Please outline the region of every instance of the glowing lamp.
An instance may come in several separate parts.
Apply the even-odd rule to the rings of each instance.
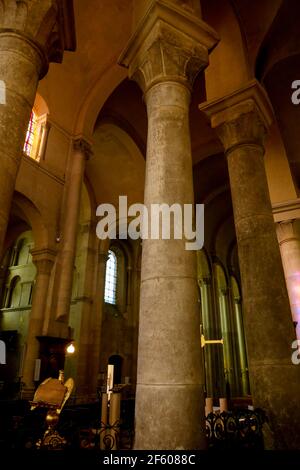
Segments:
[[[74,354],[75,350],[75,347],[73,343],[70,343],[67,347],[66,352],[69,354]]]

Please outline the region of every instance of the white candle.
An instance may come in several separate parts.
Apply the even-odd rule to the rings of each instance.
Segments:
[[[110,394],[110,390],[113,388],[114,378],[114,365],[109,364],[107,370],[107,393]]]
[[[40,379],[41,360],[42,359],[36,359],[35,362],[34,379],[34,381],[39,381]]]

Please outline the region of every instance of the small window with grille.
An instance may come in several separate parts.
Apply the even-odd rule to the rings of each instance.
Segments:
[[[108,259],[106,263],[105,284],[104,302],[111,304],[116,305],[117,301],[117,258],[115,253],[111,249],[108,252]]]

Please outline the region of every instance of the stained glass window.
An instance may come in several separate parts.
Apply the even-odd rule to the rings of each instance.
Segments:
[[[106,263],[105,285],[104,302],[116,305],[117,295],[116,297],[117,291],[117,258],[115,253],[111,249],[108,252],[108,259]]]
[[[32,110],[29,122],[24,146],[23,150],[26,155],[30,157],[32,154],[33,145],[35,136],[36,128],[36,116],[34,112]]]

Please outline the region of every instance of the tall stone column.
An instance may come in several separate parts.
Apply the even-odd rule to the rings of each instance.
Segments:
[[[226,391],[227,397],[231,397],[236,396],[235,369],[235,365],[233,349],[232,338],[232,328],[229,315],[230,315],[228,300],[228,295],[229,291],[227,287],[219,290],[219,301],[220,315],[222,335],[224,341],[223,345],[225,372]]]
[[[91,363],[91,351],[95,342],[94,331],[92,324],[94,317],[93,305],[99,294],[95,281],[97,276],[98,264],[97,265],[98,249],[98,240],[96,236],[96,222],[90,221],[87,225],[89,232],[84,249],[87,251],[87,256],[84,277],[84,291],[81,299],[80,326],[80,331],[76,340],[77,351],[76,374],[75,380],[76,384],[76,401],[82,400],[86,402],[88,398],[96,397],[96,386],[97,374],[94,376],[90,369]]]
[[[207,343],[204,348],[205,364],[207,398],[221,398],[225,397],[224,363],[223,356],[222,345],[214,342],[213,344]],[[203,333],[206,340],[215,340],[221,338],[221,333],[215,321],[215,317],[212,304],[211,279],[207,277],[200,280],[201,300],[202,311]],[[219,360],[221,355],[222,361]]]
[[[273,445],[277,448],[300,448],[300,404],[299,400],[300,380],[300,369],[291,363],[291,346],[295,336],[290,310],[272,212],[264,164],[264,147],[263,142],[266,131],[272,120],[272,112],[265,92],[256,81],[252,81],[240,90],[222,99],[199,106],[211,119],[212,126],[216,131],[223,144],[227,157],[238,247],[244,307],[245,330],[247,343],[251,386],[254,405],[265,410],[268,416],[274,439]]]
[[[185,240],[174,240],[171,230],[171,239],[148,239],[143,241],[137,375],[135,449],[196,449],[205,447],[203,377],[199,331],[200,324],[195,252],[185,250]],[[153,3],[147,15],[137,29],[121,59],[122,63],[129,66],[129,75],[139,83],[143,90],[148,114],[148,133],[146,167],[145,204],[150,214],[152,204],[193,204],[193,194],[192,165],[189,126],[189,109],[191,86],[196,74],[208,64],[208,52],[216,43],[216,35],[205,23],[190,14],[182,12],[166,2],[159,1]]]
[[[244,397],[250,394],[249,376],[248,371],[248,366],[246,346],[244,334],[243,318],[242,311],[242,303],[240,298],[234,298],[235,321],[237,332],[237,342],[239,362],[240,382],[242,394]]]
[[[132,355],[131,385],[132,391],[135,391],[136,384],[137,378],[137,368],[138,346],[138,334],[139,316],[140,294],[141,271],[140,267],[135,259],[135,265],[133,269],[133,294],[132,309],[133,315],[132,320],[133,332]]]
[[[3,5],[1,1],[0,10],[0,74],[1,86],[4,90],[4,97],[0,105],[0,243],[0,253],[2,249],[10,211],[11,202],[23,148],[27,128],[36,93],[38,82],[46,73],[49,61],[61,61],[64,48],[70,46],[62,34],[57,34],[58,30],[63,31],[64,18],[56,0],[25,1],[7,0]]]
[[[93,335],[93,341],[90,352],[90,369],[91,387],[96,390],[99,371],[100,359],[101,338],[102,322],[103,316],[104,296],[105,282],[106,264],[108,257],[108,253],[99,250],[98,255],[97,275],[96,276],[94,301],[93,310],[93,316],[90,327],[90,334]]]
[[[286,220],[288,221],[283,221],[277,224],[277,233],[280,249],[287,287],[294,324],[297,325],[297,335],[300,340],[300,263],[300,241],[299,234],[295,228],[295,220]]]
[[[210,282],[211,282],[210,278],[204,278],[199,281],[199,284],[201,295],[202,327],[202,333],[206,340],[215,339],[211,322],[211,301],[209,289]],[[215,388],[214,390],[215,383],[213,375],[216,369],[213,363],[213,344],[206,344],[204,350],[204,360],[205,380],[206,398],[210,398],[212,399],[215,395]]]
[[[91,156],[91,145],[81,138],[73,140],[73,151],[69,176],[68,183],[66,200],[64,210],[63,245],[61,255],[61,262],[60,281],[58,295],[56,314],[56,319],[67,323],[69,316],[70,305],[72,292],[73,276],[75,260],[80,206],[81,198],[81,192],[85,167],[85,161]]]
[[[32,305],[29,322],[26,343],[26,350],[22,376],[22,381],[24,384],[25,393],[32,392],[34,388],[34,378],[35,360],[39,358],[39,350],[40,344],[37,337],[42,335],[44,315],[50,278],[51,273],[55,258],[55,253],[51,250],[45,249],[43,250],[32,250],[33,263],[36,265],[37,271],[34,288]]]

